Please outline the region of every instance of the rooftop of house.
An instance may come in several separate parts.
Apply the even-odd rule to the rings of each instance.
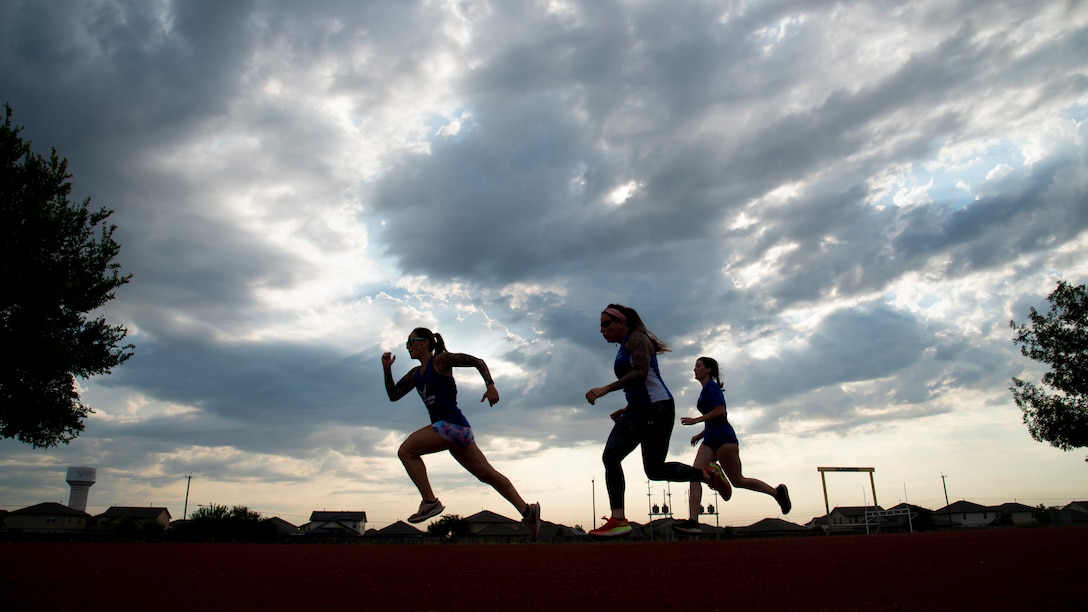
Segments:
[[[367,522],[366,511],[312,511],[310,518],[310,522],[321,521],[356,521]]]
[[[46,515],[91,517],[88,513],[54,502],[44,502],[32,506],[12,511],[8,514],[19,516],[37,516]]]
[[[143,519],[158,519],[164,512],[168,520],[171,516],[168,509],[164,507],[135,507],[111,506],[107,511],[101,514],[97,515],[97,518],[120,518]]]

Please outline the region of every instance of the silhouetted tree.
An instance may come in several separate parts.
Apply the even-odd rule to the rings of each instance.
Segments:
[[[195,511],[190,514],[189,521],[201,521],[224,520],[229,516],[230,512],[227,506],[211,503],[207,505],[201,505]]]
[[[109,372],[132,356],[133,344],[119,346],[127,333],[125,327],[108,325],[101,316],[90,320],[87,315],[113,298],[115,289],[129,281],[130,276],[119,275],[119,264],[113,262],[121,246],[111,238],[116,226],[103,224],[113,212],[104,208],[89,212],[89,198],[77,206],[67,201],[71,190],[66,159],[59,159],[54,149],[48,160],[34,153],[11,123],[12,109],[5,104],[5,118],[0,128],[0,250],[0,382],[0,438],[14,438],[38,448],[69,442],[84,430],[84,419],[93,410],[81,402],[75,379]]]
[[[275,525],[266,521],[262,521],[260,513],[250,510],[245,506],[234,506],[228,509],[225,505],[213,504],[199,507],[192,513],[189,520],[177,527],[177,534],[184,538],[220,541],[249,541],[273,539],[276,535]]]
[[[1022,354],[1038,362],[1049,364],[1052,369],[1043,375],[1041,387],[1013,377],[1014,386],[1010,388],[1016,403],[1023,412],[1023,418],[1030,434],[1036,441],[1047,442],[1062,450],[1088,446],[1088,289],[1085,285],[1073,286],[1059,280],[1056,290],[1047,296],[1052,308],[1045,316],[1030,308],[1030,324],[1018,325],[1010,320],[1010,326],[1018,332],[1014,342],[1020,345]]]
[[[1041,503],[1040,505],[1035,508],[1033,515],[1037,524],[1042,525],[1051,525],[1051,514],[1050,510],[1046,505]]]
[[[427,529],[427,533],[432,536],[443,537],[449,538],[467,535],[470,533],[470,525],[465,519],[458,515],[453,514],[443,516],[438,520],[431,523]]]

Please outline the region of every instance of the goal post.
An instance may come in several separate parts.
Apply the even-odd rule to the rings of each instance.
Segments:
[[[875,490],[875,481],[874,476],[875,468],[871,467],[816,467],[820,473],[825,503],[825,518],[828,536],[831,532],[830,517],[830,511],[826,480],[826,472],[850,472],[855,473],[864,472],[868,472],[873,496],[873,503],[874,507],[878,506],[877,498]]]

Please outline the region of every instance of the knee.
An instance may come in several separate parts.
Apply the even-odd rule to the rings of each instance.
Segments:
[[[403,442],[398,449],[397,454],[398,457],[403,463],[419,456],[417,453],[410,449],[407,441]]]
[[[667,471],[663,464],[644,464],[644,470],[648,479],[658,481],[663,480],[667,480]]]

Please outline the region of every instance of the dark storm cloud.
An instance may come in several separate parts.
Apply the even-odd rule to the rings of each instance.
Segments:
[[[125,214],[117,213],[129,224],[120,226],[115,236],[122,245],[120,260],[124,272],[134,275],[132,282],[117,291],[116,308],[135,319],[151,333],[169,333],[174,326],[195,319],[200,326],[238,325],[270,315],[254,309],[254,288],[282,287],[301,280],[310,270],[298,258],[268,245],[260,236],[195,212],[196,207],[175,201],[166,206],[149,194],[149,201]]]
[[[420,415],[390,410],[379,370],[371,361],[382,352],[376,346],[352,355],[335,355],[323,346],[281,342],[214,342],[175,337],[140,343],[139,356],[102,383],[112,386],[134,386],[152,390],[158,399],[179,405],[197,407],[202,414],[214,418],[210,425],[181,418],[175,425],[165,421],[148,424],[146,429],[159,429],[159,435],[172,437],[179,444],[229,445],[264,452],[295,446],[288,441],[315,425],[334,423],[370,426],[409,428],[418,423]]]
[[[832,387],[846,383],[885,378],[907,369],[920,359],[925,348],[932,340],[919,322],[903,314],[882,306],[871,306],[841,310],[830,314],[817,329],[806,335],[804,344],[800,348],[785,350],[779,356],[766,361],[746,360],[741,369],[748,395],[758,404],[777,404],[787,397],[823,387]]]
[[[1036,252],[1073,239],[1088,227],[1088,190],[1072,186],[1064,177],[1084,174],[1078,157],[1057,157],[1039,161],[1027,175],[1010,182],[1005,192],[982,195],[964,208],[942,203],[900,211],[875,209],[864,201],[869,194],[859,186],[850,192],[821,194],[805,200],[795,208],[795,215],[774,221],[754,250],[758,253],[784,240],[800,246],[785,258],[772,294],[785,306],[798,301],[812,301],[829,294],[856,295],[880,290],[890,282],[923,266],[932,257],[947,257],[944,273],[953,278],[1003,265],[1024,254]],[[821,245],[829,237],[834,243]]]
[[[14,96],[8,97],[31,134],[42,134],[41,141],[63,147],[63,154],[98,173],[145,154],[144,147],[173,138],[210,114],[223,112],[239,84],[237,76],[244,66],[249,40],[245,23],[251,2],[188,2],[169,7],[143,2],[92,5],[48,2],[13,2],[6,13],[5,33],[10,39],[3,60],[5,79]]]
[[[972,21],[886,76],[851,91],[835,90],[813,108],[779,116],[770,108],[765,121],[722,132],[713,125],[715,111],[723,105],[752,106],[761,100],[715,84],[735,81],[741,65],[755,57],[762,42],[752,31],[775,22],[762,12],[724,25],[700,11],[671,11],[666,21],[651,7],[633,7],[628,28],[596,21],[598,14],[589,10],[577,28],[554,22],[529,34],[513,29],[507,54],[497,54],[468,77],[469,106],[480,113],[457,139],[435,140],[431,153],[412,159],[379,181],[375,206],[387,221],[386,245],[411,272],[487,282],[544,278],[573,271],[587,255],[620,267],[649,259],[675,269],[667,244],[717,235],[721,226],[702,219],[729,220],[743,204],[780,184],[831,168],[826,178],[773,218],[761,219],[758,237],[740,235],[735,250],[750,258],[780,243],[800,245],[784,262],[778,288],[772,290],[780,308],[830,294],[853,295],[881,289],[930,257],[952,253],[959,273],[992,266],[1039,241],[1069,239],[1085,227],[1077,210],[1084,193],[1066,194],[1052,204],[1059,214],[1043,216],[1061,226],[1060,235],[1012,226],[999,242],[985,226],[1003,225],[1004,200],[1045,199],[1046,176],[959,213],[923,208],[899,220],[871,208],[868,187],[856,182],[878,168],[930,154],[940,142],[967,128],[966,105],[952,103],[986,89],[1014,88],[1029,69],[1040,71],[1047,62],[1069,57],[1070,43],[1060,39],[1014,61],[1015,42],[993,37],[979,41]],[[618,118],[633,97],[651,118],[633,134],[612,135],[603,127]],[[609,209],[600,202],[610,189],[631,179],[643,186],[625,205]],[[847,175],[835,169],[837,160],[857,156],[862,165]],[[568,187],[582,167],[586,188],[573,195]],[[415,247],[426,237],[444,257],[433,257]],[[598,28],[609,50],[583,35],[585,28]],[[887,122],[900,122],[900,132],[889,138]],[[804,41],[786,41],[785,50],[805,48]],[[1078,157],[1046,162],[1066,167]],[[888,232],[904,222],[908,227],[897,235]],[[696,93],[690,78],[707,85]],[[834,247],[820,249],[826,238],[834,239]],[[1013,61],[1017,70],[995,70]],[[1012,242],[1018,249],[992,247]],[[577,115],[589,109],[588,121]]]
[[[1031,253],[1074,238],[1088,226],[1088,191],[1082,187],[1072,189],[1057,177],[1064,174],[1083,174],[1083,166],[1073,158],[1043,160],[1035,165],[1030,175],[1023,178],[1022,186],[1013,185],[1009,191],[978,200],[964,208],[952,211],[946,205],[913,210],[905,217],[906,227],[894,240],[895,250],[907,263],[917,265],[919,259],[942,253],[950,254],[949,274],[956,276],[1002,264],[1023,253]]]

